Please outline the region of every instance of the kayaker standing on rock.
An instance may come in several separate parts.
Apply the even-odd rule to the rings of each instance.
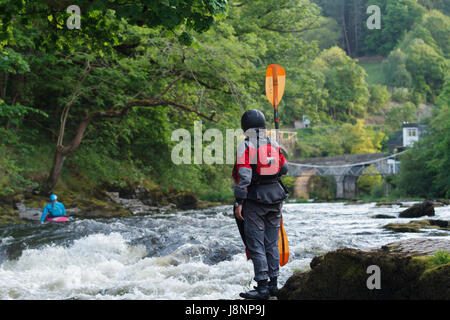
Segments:
[[[253,290],[240,294],[241,297],[248,299],[268,299],[270,295],[275,295],[277,291],[277,280],[279,273],[279,266],[280,258],[278,244],[282,204],[287,197],[287,193],[281,181],[280,176],[286,174],[288,170],[286,161],[278,144],[267,137],[265,116],[261,111],[252,109],[244,113],[241,119],[241,125],[247,139],[238,146],[236,157],[236,163],[233,170],[233,177],[236,184],[234,190],[235,198],[234,211],[239,230],[246,246],[247,254],[251,258],[254,268],[255,280],[258,286]]]
[[[63,204],[62,203],[57,201],[57,196],[54,194],[50,194],[50,199],[51,203],[50,203],[45,206],[42,214],[40,220],[41,223],[44,223],[45,219],[52,218],[65,216],[66,212],[66,210]]]

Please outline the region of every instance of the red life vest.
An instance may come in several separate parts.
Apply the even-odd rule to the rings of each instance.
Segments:
[[[266,142],[260,145],[261,141],[257,139],[257,148],[251,147],[248,137],[244,142],[244,150],[241,154],[237,154],[236,161],[233,170],[232,175],[236,183],[239,183],[239,176],[238,172],[240,167],[247,167],[252,169],[252,184],[268,184],[278,182],[280,181],[280,171],[286,160],[282,154],[279,146],[275,145],[267,138]]]

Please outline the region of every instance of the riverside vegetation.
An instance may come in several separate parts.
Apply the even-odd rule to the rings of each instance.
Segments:
[[[295,156],[306,157],[387,151],[387,141],[405,122],[419,121],[428,125],[427,136],[402,157],[401,175],[397,177],[362,176],[358,181],[362,197],[384,198],[385,183],[392,186],[390,198],[448,198],[450,194],[448,174],[450,163],[450,113],[449,41],[450,21],[448,7],[440,0],[377,0],[369,3],[379,5],[383,19],[382,30],[367,30],[367,0],[304,0],[254,1],[192,0],[179,1],[179,7],[169,7],[164,0],[149,5],[146,1],[135,1],[134,6],[122,6],[113,1],[79,1],[81,12],[81,29],[67,29],[66,22],[70,15],[66,11],[70,1],[18,1],[6,0],[0,7],[0,222],[19,222],[16,203],[23,201],[26,207],[41,208],[50,190],[57,193],[68,208],[108,215],[127,215],[131,213],[110,199],[109,191],[135,199],[135,189],[144,187],[148,205],[163,207],[173,203],[183,208],[183,199],[187,197],[191,203],[205,205],[203,201],[232,202],[230,165],[175,165],[170,161],[171,131],[182,127],[192,132],[194,120],[202,120],[205,128],[238,128],[240,116],[245,109],[258,108],[265,111],[269,123],[273,123],[271,108],[263,96],[265,67],[272,62],[280,63],[288,73],[286,92],[280,107],[281,127],[289,127],[306,115],[311,121],[313,128],[299,130]],[[313,192],[316,198],[333,199],[333,184],[323,180]]]

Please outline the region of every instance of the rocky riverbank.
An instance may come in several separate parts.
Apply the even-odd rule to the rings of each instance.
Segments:
[[[361,250],[347,248],[329,252],[314,258],[310,263],[311,271],[297,272],[290,277],[278,294],[279,299],[297,300],[310,299],[429,299],[450,299],[450,263],[449,259],[450,239],[425,239],[411,239],[393,243],[375,249]],[[369,266],[378,266],[380,270],[381,289],[368,289],[367,282],[372,273],[367,271]]]
[[[58,200],[63,202],[70,216],[86,218],[92,218],[101,217],[105,218],[112,217],[121,217],[150,212],[163,212],[177,209],[181,210],[196,209],[200,209],[220,205],[220,203],[203,201],[198,199],[194,193],[190,192],[184,192],[172,191],[165,193],[157,188],[151,188],[139,185],[134,187],[130,187],[109,191],[105,191],[97,190],[93,192],[75,192],[65,189],[54,192],[58,194]],[[43,208],[48,201],[47,197],[27,192],[29,193],[19,193],[7,198],[0,199],[0,224],[5,223],[20,223],[29,220],[39,220]]]

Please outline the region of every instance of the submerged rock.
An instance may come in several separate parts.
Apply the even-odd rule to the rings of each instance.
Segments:
[[[434,205],[431,201],[425,201],[425,202],[417,204],[415,204],[411,207],[403,211],[399,214],[399,217],[404,218],[415,218],[425,216],[435,216]]]
[[[396,217],[397,216],[382,214],[379,214],[372,216],[372,218],[379,219],[395,219]]]
[[[357,200],[355,201],[351,201],[344,203],[345,206],[350,205],[357,205],[369,203],[361,200]]]
[[[438,262],[430,256],[440,250],[448,250],[450,246],[450,241],[445,239],[410,239],[408,240],[389,244],[378,249],[370,249],[366,251],[354,249],[339,249],[314,258],[310,264],[311,270],[306,272],[297,272],[292,275],[278,294],[279,299],[301,300],[308,299],[450,299],[450,262],[444,259]],[[369,289],[367,284],[373,272],[367,270],[369,266],[378,266],[380,271],[380,289]]]

